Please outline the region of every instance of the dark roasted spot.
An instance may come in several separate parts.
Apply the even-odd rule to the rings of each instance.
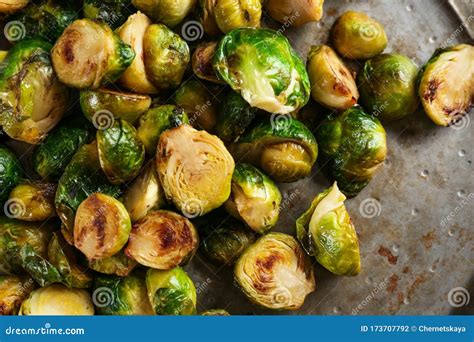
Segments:
[[[161,246],[163,249],[167,249],[173,247],[176,243],[176,234],[172,226],[172,225],[167,222],[165,222],[161,225],[160,234],[160,238]]]
[[[436,93],[441,83],[440,81],[436,79],[433,79],[428,82],[428,87],[426,91],[424,92],[423,97],[424,100],[432,102],[436,97],[437,94]]]
[[[397,263],[398,257],[393,255],[390,250],[382,246],[380,246],[380,248],[378,250],[378,254],[387,258],[387,260],[390,264],[394,265]]]

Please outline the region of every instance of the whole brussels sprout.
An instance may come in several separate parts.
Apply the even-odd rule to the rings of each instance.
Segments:
[[[181,85],[174,95],[174,100],[177,105],[185,110],[189,117],[189,122],[193,127],[204,129],[209,132],[214,131],[217,120],[217,108],[214,97],[210,90],[208,89],[199,81],[192,79]]]
[[[144,279],[136,274],[134,274],[124,277],[99,275],[95,278],[93,290],[93,297],[95,301],[97,313],[100,315],[153,315],[153,310],[147,296],[147,287]]]
[[[262,13],[262,5],[260,0],[214,0],[213,11],[216,23],[219,28],[222,32],[227,33],[237,28],[250,27],[259,27]]]
[[[32,144],[37,144],[43,140],[48,132],[61,120],[69,104],[69,90],[58,79],[54,72],[49,55],[51,47],[49,43],[36,39],[34,40],[25,40],[18,43],[9,51],[3,63],[3,68],[0,68],[0,106],[2,110],[0,114],[0,124],[5,132],[12,138]]]
[[[0,13],[5,14],[10,14],[21,10],[28,5],[29,1],[30,0],[2,0],[2,2],[0,2]]]
[[[10,149],[0,144],[0,205],[2,205],[8,198],[10,191],[19,183],[22,172],[21,165],[14,153]]]
[[[226,210],[233,216],[244,222],[253,230],[262,234],[276,225],[279,215],[281,199],[282,199],[280,191],[274,182],[258,169],[248,164],[241,163],[236,165],[232,178],[231,193],[230,197],[224,205]]]
[[[263,121],[259,122],[254,126],[234,144],[230,146],[230,151],[236,160],[254,165],[260,168],[278,182],[292,182],[305,177],[309,175],[318,155],[318,145],[315,138],[309,129],[297,120],[289,116],[278,116],[273,120]]]
[[[28,277],[22,276],[17,276],[14,275],[10,276],[0,276],[0,316],[9,315],[15,315],[17,314],[22,303],[33,289],[35,288],[35,283],[33,279]]]
[[[131,4],[131,0],[84,0],[83,9],[84,17],[90,19],[98,19],[102,20],[107,23],[110,27],[114,29],[121,25],[126,21],[129,14],[134,11],[133,7]]]
[[[234,272],[235,279],[247,297],[256,304],[270,309],[287,310],[295,310],[302,306],[306,296],[315,290],[315,281],[311,263],[297,242],[292,236],[281,233],[270,233],[260,238],[256,243],[252,245],[241,255],[236,264]]]
[[[133,49],[122,41],[111,29],[107,24],[87,19],[81,19],[75,21],[67,27],[57,41],[51,52],[52,60],[54,68],[61,82],[71,87],[81,89],[96,89],[106,84],[116,81],[132,62],[135,57],[135,53]]]
[[[143,40],[143,49],[145,69],[149,81],[159,90],[178,87],[181,82],[185,71],[190,59],[190,52],[187,43],[178,35],[162,24],[154,24],[147,27]]]
[[[315,133],[319,143],[321,158],[320,164],[330,180],[337,181],[340,189],[348,197],[356,196],[370,181],[385,159],[387,150],[385,131],[379,120],[367,114],[359,107],[353,107],[336,116],[330,116],[318,127]]]
[[[271,113],[287,114],[298,110],[308,102],[310,91],[310,82],[303,62],[291,46],[285,36],[269,29],[244,28],[234,30],[226,35],[217,46],[214,62],[214,69],[220,78],[227,82],[235,91],[239,92],[246,101],[253,107],[259,108]]]
[[[245,130],[251,123],[255,117],[257,112],[257,109],[250,106],[239,94],[232,90],[230,90],[221,101],[218,112],[218,116],[216,130],[218,136],[225,142],[229,143],[234,142],[243,134]]]
[[[357,275],[360,271],[361,266],[359,248],[357,235],[354,226],[348,213],[344,205],[345,196],[339,191],[336,181],[333,186],[318,195],[313,201],[311,205],[296,221],[297,233],[298,238],[309,255],[313,255],[320,264],[331,272],[338,275],[351,276]]]
[[[148,293],[148,298],[152,305],[155,314],[160,315],[192,315],[196,313],[196,290],[193,282],[182,268],[177,267],[170,270],[162,270],[148,269],[146,277],[146,282]]]
[[[314,100],[327,107],[341,110],[349,108],[356,104],[359,97],[359,93],[354,79],[349,70],[330,47],[325,45],[318,45],[311,48],[308,57],[308,72],[311,85],[311,93]]]
[[[58,125],[35,150],[32,157],[32,163],[36,172],[44,179],[58,180],[61,176],[74,155],[79,148],[90,141],[92,136],[92,126],[81,116],[65,120]]]
[[[119,252],[122,248],[127,243],[131,229],[131,223],[130,218],[123,204],[111,196],[99,193],[94,193],[81,203],[77,210],[74,225],[74,246],[78,249],[90,260],[100,259],[109,257]]]
[[[187,115],[183,109],[172,105],[162,105],[149,110],[140,118],[137,133],[138,137],[142,142],[148,155],[155,155],[160,135],[166,130],[183,124],[190,123]]]
[[[324,0],[267,0],[263,3],[265,4],[265,9],[272,18],[285,25],[289,25],[297,27],[309,22],[319,21],[321,19],[323,12],[323,6]]]
[[[192,68],[195,75],[201,79],[204,80],[219,84],[226,84],[218,78],[213,68],[213,61],[217,44],[217,42],[204,42],[197,46],[193,53],[192,58]]]
[[[204,131],[198,131],[187,125],[182,125],[176,128],[165,131],[160,137],[156,158],[159,177],[167,198],[173,201],[177,208],[188,217],[194,217],[203,215],[220,206],[229,198],[231,186],[231,180],[235,165],[232,157],[220,139]]]
[[[363,69],[358,75],[357,80],[361,97],[360,102],[371,114],[378,117],[383,120],[393,120],[400,119],[414,112],[419,105],[419,102],[416,89],[416,82],[418,69],[415,63],[406,56],[398,54],[381,54],[365,62]]]
[[[39,315],[43,316],[54,315],[70,315],[74,316],[85,315],[94,315],[94,307],[90,296],[87,290],[70,288],[60,284],[54,284],[49,286],[40,288],[30,293],[29,297],[24,301],[20,309],[19,315]]]
[[[114,122],[112,126],[103,130],[97,130],[97,141],[98,153],[101,166],[109,181],[113,184],[125,183],[136,177],[140,170],[145,158],[145,149],[140,139],[138,138],[136,129],[126,121],[119,119]]]
[[[160,183],[156,168],[156,164],[155,160],[151,160],[148,164],[141,172],[138,176],[127,188],[127,190],[124,196],[123,202],[131,218],[132,222],[138,221],[147,215],[150,211],[162,208],[166,203],[164,191]]]
[[[16,186],[10,193],[7,208],[7,212],[10,209],[15,212],[9,212],[17,219],[25,221],[43,221],[56,216],[55,205],[54,200],[57,186],[53,183],[26,182]],[[15,210],[15,205],[19,207]]]
[[[226,310],[222,309],[211,309],[213,310],[208,310],[200,313],[201,316],[230,316],[230,315]]]
[[[123,92],[107,89],[97,89],[99,90],[80,91],[80,103],[82,111],[88,120],[92,122],[96,127],[101,128],[101,114],[110,116],[104,121],[110,121],[113,119],[122,119],[132,124],[136,122],[140,116],[150,108],[151,102],[150,96]]]
[[[110,257],[89,261],[89,268],[97,272],[109,275],[116,275],[122,277],[128,276],[133,269],[134,269],[137,264],[136,261],[131,259],[126,256],[123,250]]]
[[[109,183],[106,176],[103,172],[100,165],[96,142],[83,146],[76,152],[59,180],[55,200],[56,210],[64,225],[63,232],[67,232],[72,238],[75,214],[78,207],[90,194],[97,192],[117,197],[121,194],[120,189],[117,185],[113,185]]]
[[[159,22],[164,24],[167,26],[172,28],[178,25],[191,11],[196,3],[197,0],[132,0],[132,4],[138,9],[153,19],[154,22]]]
[[[442,126],[448,126],[455,123],[468,113],[474,101],[474,46],[466,44],[458,45],[436,50],[433,55],[420,72],[418,91],[424,109],[426,113],[435,124]]]
[[[116,30],[117,33],[124,43],[129,44],[135,52],[136,56],[131,64],[123,73],[119,80],[120,84],[130,90],[142,94],[155,94],[159,92],[148,79],[146,74],[143,48],[143,42],[146,30],[153,23],[147,16],[140,12],[137,12],[129,17],[125,23],[121,27]]]
[[[149,213],[142,219],[134,223],[130,236],[129,242],[125,250],[126,255],[141,264],[150,267],[164,270],[172,268],[187,262],[192,258],[199,244],[199,238],[196,230],[193,224],[187,219],[179,214],[164,210],[157,210]]]
[[[331,39],[336,50],[340,54],[345,58],[354,59],[367,59],[377,55],[383,52],[387,45],[387,37],[383,27],[378,21],[368,16],[364,13],[352,11],[347,11],[336,20],[332,28],[331,35]]]

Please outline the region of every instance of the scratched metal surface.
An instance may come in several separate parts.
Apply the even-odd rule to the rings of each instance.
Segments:
[[[420,110],[412,116],[396,123],[384,125],[387,131],[389,152],[386,164],[371,183],[356,197],[345,202],[359,234],[362,262],[362,271],[359,276],[352,278],[334,276],[319,266],[315,266],[317,290],[308,296],[303,307],[297,311],[276,314],[320,314],[324,315],[345,314],[430,314],[473,313],[471,305],[455,309],[448,302],[448,292],[457,287],[464,287],[474,297],[474,258],[473,233],[474,193],[473,166],[474,124],[466,119],[458,129],[437,127]],[[350,9],[364,11],[381,21],[389,37],[387,52],[396,51],[411,57],[418,65],[422,65],[438,46],[470,41],[457,18],[445,1],[402,1],[398,0],[372,1],[336,1],[326,0],[323,20],[319,23],[312,23],[298,29],[285,31],[295,48],[305,57],[311,45],[327,41],[329,29],[337,16]],[[203,255],[198,254],[186,268],[196,283],[198,290],[198,310],[226,307],[231,314],[275,314],[251,305],[233,284],[232,270],[208,263]],[[312,177],[296,183],[281,186],[283,194],[291,199],[275,230],[294,234],[294,221],[307,207],[315,195],[330,184],[316,169]],[[379,215],[372,218],[364,217],[359,209],[363,200],[375,198],[380,204]],[[365,216],[370,216],[370,207],[365,206]]]

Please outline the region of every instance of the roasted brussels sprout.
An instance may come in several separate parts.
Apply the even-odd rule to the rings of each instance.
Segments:
[[[25,221],[43,221],[56,216],[54,200],[55,199],[56,185],[52,183],[26,182],[16,186],[10,193],[10,195],[6,209],[7,212],[11,209],[16,212],[5,213],[14,216],[14,218]],[[14,205],[18,206],[15,211]]]
[[[126,183],[136,177],[144,161],[145,155],[145,149],[142,143],[138,137],[136,129],[126,121],[120,119],[115,121],[111,127],[97,131],[97,142],[99,158],[102,169],[111,183],[114,184]]]
[[[192,57],[192,68],[195,75],[201,79],[215,83],[221,84],[225,84],[225,82],[221,81],[217,76],[213,68],[213,61],[217,44],[217,42],[206,42],[199,45],[194,51]]]
[[[17,23],[21,23],[23,32],[23,39],[36,38],[40,38],[48,41],[54,43],[68,25],[78,18],[77,12],[71,4],[64,1],[52,0],[42,0],[36,3],[32,3],[19,13],[13,16],[9,19]]]
[[[4,146],[0,144],[0,205],[2,205],[8,198],[10,191],[19,183],[22,172],[21,165],[17,158],[11,150]]]
[[[51,52],[54,69],[62,82],[70,87],[82,89],[96,89],[103,85],[113,82],[118,79],[125,70],[132,62],[135,57],[135,53],[131,47],[123,42],[110,28],[107,24],[87,19],[81,19],[75,21],[65,29],[63,33],[58,39]]]
[[[436,50],[434,54],[420,72],[418,92],[423,106],[426,113],[436,125],[447,126],[456,122],[469,112],[474,100],[474,46],[465,44],[458,45]]]
[[[194,217],[203,215],[220,206],[227,200],[230,194],[231,180],[235,165],[232,157],[220,139],[204,131],[198,131],[187,125],[182,125],[176,128],[165,131],[160,137],[157,152],[157,168],[160,180],[168,199],[172,200],[178,209],[188,217]]]
[[[33,153],[32,162],[35,171],[44,179],[58,180],[61,176],[77,150],[82,146],[90,141],[92,136],[92,126],[81,116],[62,121],[46,138],[37,148]]]
[[[35,287],[35,283],[32,278],[21,276],[0,276],[0,315],[16,315],[18,312],[22,302],[27,298],[29,294]]]
[[[143,40],[143,49],[146,74],[150,82],[158,89],[166,89],[178,87],[181,82],[188,63],[190,60],[190,52],[187,43],[178,35],[162,24],[154,24],[147,27]]]
[[[267,0],[263,3],[265,4],[265,9],[272,18],[286,25],[299,26],[309,22],[319,21],[321,19],[323,12],[323,4],[324,0]]]
[[[222,309],[211,309],[213,310],[208,310],[201,313],[199,314],[202,316],[230,316],[230,315],[226,310]]]
[[[240,222],[232,218],[228,218],[222,223],[221,223],[216,227],[208,226],[204,228],[204,236],[202,244],[202,249],[205,255],[211,259],[220,263],[227,265],[233,264],[236,260],[244,251],[244,250],[254,242],[256,234],[251,230],[246,227]]]
[[[262,172],[258,169],[248,164],[241,163],[236,165],[232,179],[231,194],[225,205],[226,210],[233,216],[244,222],[253,230],[257,232],[262,233],[272,228],[277,223],[279,215],[281,199],[281,194],[275,183]]]
[[[22,260],[20,253],[24,246],[28,246],[39,255],[46,256],[48,242],[51,235],[51,227],[47,224],[29,223],[0,216],[0,275],[8,275],[21,272]]]
[[[94,315],[94,307],[90,296],[88,292],[82,289],[67,288],[66,286],[59,284],[54,284],[49,286],[40,288],[32,292],[29,296],[23,303],[20,309],[20,315],[39,315],[43,316],[52,315],[72,315],[76,316],[81,315]]]
[[[89,288],[92,284],[92,276],[85,268],[78,264],[78,258],[75,249],[67,243],[60,232],[54,232],[48,246],[48,260],[58,271],[62,277],[62,281],[66,286],[76,288]]]
[[[142,142],[148,155],[155,155],[156,150],[161,133],[166,130],[189,122],[188,116],[183,109],[172,105],[162,105],[149,110],[143,115],[140,117],[139,124],[137,131],[137,136]]]
[[[318,262],[331,272],[338,275],[351,276],[357,275],[360,271],[361,266],[359,248],[357,235],[353,224],[344,204],[345,197],[338,188],[336,181],[332,187],[319,194],[313,201],[310,207],[296,220],[297,236],[307,253],[315,257]]]
[[[318,45],[311,48],[308,57],[308,72],[311,85],[311,93],[314,100],[327,107],[341,110],[349,108],[356,104],[359,97],[359,93],[355,81],[350,72],[337,55],[329,46],[323,45]]]
[[[83,201],[77,209],[74,226],[74,245],[78,249],[90,260],[106,258],[118,253],[127,242],[131,229],[131,223],[130,218],[123,204],[111,196],[99,193],[91,194],[85,201]]]
[[[149,212],[143,219],[134,223],[130,236],[129,242],[125,250],[126,255],[143,265],[153,268],[167,270],[189,261],[194,254],[199,244],[199,240],[197,232],[193,224],[186,218],[170,211],[160,210]]]
[[[100,121],[101,119],[101,114],[107,116],[103,118],[108,123],[115,119],[122,119],[132,124],[136,122],[140,116],[148,110],[151,104],[151,98],[147,95],[143,95],[123,92],[107,89],[100,89],[95,91],[81,91],[80,96],[80,102],[82,111],[88,120],[92,122],[99,129],[103,128]]]
[[[321,159],[320,164],[327,175],[332,181],[337,181],[340,189],[348,197],[356,196],[370,181],[385,159],[387,150],[386,143],[386,133],[379,120],[367,114],[359,107],[353,107],[336,116],[330,116],[319,126],[315,133],[319,143]]]
[[[364,13],[352,11],[348,11],[341,15],[335,22],[331,31],[331,39],[336,50],[340,54],[345,58],[354,59],[368,59],[383,52],[387,45],[387,37],[383,27],[378,21],[368,16]]]
[[[293,49],[284,35],[279,34],[275,31],[267,29],[243,28],[234,30],[225,36],[218,45],[214,60],[214,69],[220,78],[227,82],[235,91],[239,92],[246,101],[253,107],[259,108],[271,113],[287,114],[298,110],[308,102],[310,91],[310,82],[304,65],[300,58]]]
[[[113,185],[109,183],[105,175],[101,169],[98,154],[96,143],[83,145],[75,154],[59,180],[55,200],[56,210],[58,214],[65,226],[63,230],[72,236],[75,214],[78,207],[90,194],[97,192],[116,197],[120,196],[120,189],[117,185]]]
[[[153,159],[141,172],[137,178],[127,187],[123,202],[131,218],[132,222],[139,220],[146,216],[150,211],[159,209],[166,204],[166,198],[156,170],[156,163]]]
[[[83,9],[84,17],[90,19],[99,19],[105,21],[110,27],[114,29],[123,24],[131,12],[134,12],[133,6],[131,4],[131,0],[84,0]]]
[[[227,33],[237,28],[250,27],[259,27],[262,13],[262,7],[261,0],[215,0],[213,6],[215,7],[212,9],[217,25],[222,32]]]
[[[138,9],[143,12],[155,21],[165,24],[167,26],[172,28],[179,24],[191,11],[196,3],[197,0],[132,0],[133,5]]]
[[[50,61],[49,52],[51,48],[50,44],[40,40],[26,40],[18,43],[11,49],[3,63],[4,67],[0,69],[0,124],[5,132],[12,138],[32,144],[36,144],[43,140],[48,132],[59,122],[66,110],[69,103],[69,90],[59,81],[54,72]]]
[[[365,62],[363,69],[358,75],[357,80],[361,97],[360,102],[369,113],[383,120],[393,120],[400,119],[414,112],[417,108],[419,104],[416,88],[416,81],[418,69],[415,63],[405,56],[398,54],[381,54]]]
[[[297,242],[292,236],[281,233],[270,233],[260,238],[256,243],[252,245],[241,255],[236,264],[234,272],[235,279],[247,297],[256,304],[271,309],[280,309],[295,310],[302,306],[306,296],[315,290],[315,281],[311,263]]]
[[[111,276],[101,275],[96,277],[94,283],[93,298],[95,302],[97,312],[101,315],[153,315],[153,310],[147,296],[147,289],[145,279],[137,275],[133,274],[125,277]]]
[[[183,108],[188,115],[190,124],[195,127],[204,129],[209,132],[212,132],[215,128],[217,120],[217,108],[214,97],[209,89],[208,89],[199,81],[192,79],[181,85],[182,86],[174,93],[174,100],[179,107]]]
[[[137,264],[135,261],[127,257],[122,249],[121,251],[114,255],[110,257],[101,259],[93,260],[89,262],[89,267],[93,270],[100,273],[111,275],[115,275],[123,277],[129,275],[132,270],[134,269]]]
[[[132,63],[123,73],[119,80],[120,84],[130,90],[142,94],[156,94],[158,91],[148,79],[145,69],[143,40],[147,29],[152,23],[148,17],[140,12],[137,12],[129,17],[125,23],[115,31],[124,42],[132,47],[136,55]]]
[[[30,0],[2,0],[0,3],[0,13],[9,14],[19,11],[28,5],[29,1]]]
[[[192,315],[196,313],[196,290],[193,282],[182,268],[178,267],[170,270],[162,270],[148,269],[146,277],[146,282],[149,301],[151,302],[154,312],[159,315]]]
[[[249,163],[261,168],[274,179],[280,182],[292,182],[305,177],[309,175],[318,155],[318,146],[315,138],[309,129],[297,120],[289,116],[277,116],[275,120],[261,121],[254,126],[234,144],[229,148],[235,159],[245,163]]]
[[[215,17],[214,12],[215,5],[217,0],[199,0],[199,4],[197,12],[200,21],[204,30],[204,32],[211,36],[216,36],[222,33],[219,28],[216,21]]]
[[[245,129],[249,126],[256,115],[257,109],[252,107],[243,99],[241,95],[232,90],[230,90],[223,99],[219,107],[216,131],[218,136],[225,142],[234,142],[244,133]]]

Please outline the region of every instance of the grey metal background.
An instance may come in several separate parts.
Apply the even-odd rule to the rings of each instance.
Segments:
[[[448,293],[452,288],[465,287],[474,298],[474,239],[473,218],[474,198],[473,165],[473,124],[469,115],[456,129],[435,126],[421,110],[401,121],[384,125],[388,136],[388,157],[383,168],[369,185],[356,197],[345,202],[359,236],[363,270],[356,278],[336,277],[316,264],[316,291],[307,297],[304,305],[300,310],[291,312],[285,311],[276,314],[354,314],[356,310],[360,314],[430,314],[473,313],[471,305],[454,310],[448,301]],[[421,66],[439,46],[471,41],[447,2],[433,0],[403,1],[399,0],[359,1],[326,0],[324,7],[324,15],[321,22],[308,24],[298,29],[289,29],[284,32],[301,55],[305,57],[311,45],[326,42],[329,30],[336,17],[349,9],[367,12],[383,24],[389,39],[388,52],[399,52],[408,56]],[[198,311],[224,307],[232,314],[275,314],[252,305],[233,284],[232,270],[209,262],[199,253],[186,268],[196,284],[198,291]],[[282,193],[289,199],[275,230],[295,234],[294,221],[307,207],[315,195],[331,184],[316,169],[312,177],[294,183],[281,186]],[[359,210],[362,200],[373,198],[380,203],[379,215],[372,218],[364,218]],[[443,221],[453,211],[452,219]]]

